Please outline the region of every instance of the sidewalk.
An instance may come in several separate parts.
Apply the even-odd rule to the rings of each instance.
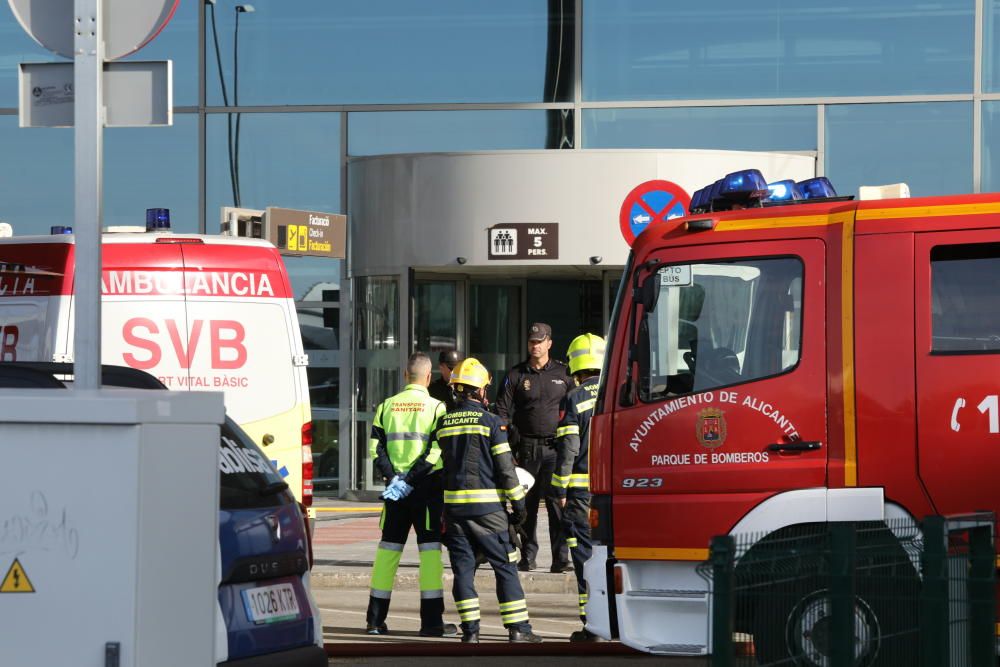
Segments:
[[[317,517],[313,539],[314,564],[311,578],[312,588],[323,589],[342,588],[363,589],[368,587],[374,555],[380,539],[379,518],[383,503],[370,503],[318,497],[314,502]],[[551,552],[548,542],[548,522],[544,504],[539,511],[538,532],[540,549],[537,559],[538,569],[529,573],[520,572],[522,585],[527,593],[576,593],[576,581],[573,572],[550,574]],[[412,531],[405,547],[397,576],[397,586],[416,586],[418,582],[418,552],[414,535]],[[479,568],[477,575],[477,585],[488,591],[494,587],[492,570],[488,566]],[[445,587],[450,590],[452,579],[447,549],[443,549],[445,568]]]

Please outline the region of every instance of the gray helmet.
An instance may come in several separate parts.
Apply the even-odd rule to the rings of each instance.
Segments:
[[[439,363],[447,365],[449,369],[453,369],[464,359],[463,355],[456,350],[446,350],[439,353]]]

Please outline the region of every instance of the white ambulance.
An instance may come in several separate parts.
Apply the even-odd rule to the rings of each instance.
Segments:
[[[278,249],[263,240],[163,232],[161,228],[149,233],[105,233],[102,246],[102,363],[129,366],[155,374],[170,390],[223,391],[227,412],[265,452],[301,503],[312,505],[311,417],[306,370],[308,359],[303,349],[290,281]],[[75,243],[73,234],[0,238],[0,361],[71,361],[73,352]]]

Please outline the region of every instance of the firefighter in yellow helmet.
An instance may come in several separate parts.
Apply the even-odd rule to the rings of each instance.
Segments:
[[[553,491],[563,509],[563,525],[578,584],[580,617],[586,624],[585,607],[587,600],[587,590],[582,568],[591,555],[592,549],[589,521],[590,500],[589,481],[589,428],[598,393],[600,373],[605,357],[605,340],[598,336],[590,333],[575,337],[567,351],[569,370],[578,385],[566,395],[560,408],[560,421],[556,432],[557,444],[557,463],[552,479]],[[594,641],[597,637],[584,629],[571,634],[570,641]]]
[[[440,419],[435,438],[440,447],[444,468],[445,539],[454,575],[453,592],[465,643],[477,643],[480,623],[480,604],[474,584],[477,550],[484,554],[496,576],[501,619],[508,632],[510,642],[540,642],[541,638],[532,632],[524,593],[520,583],[516,566],[517,552],[509,537],[509,525],[522,523],[526,515],[524,489],[518,479],[507,437],[507,428],[502,419],[485,409],[485,396],[490,380],[488,371],[477,359],[467,358],[453,370],[450,379],[457,401],[456,407]],[[507,515],[504,501],[510,501],[514,513]]]

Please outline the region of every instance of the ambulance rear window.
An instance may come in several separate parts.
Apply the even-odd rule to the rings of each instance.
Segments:
[[[1000,243],[937,246],[931,250],[931,283],[932,351],[940,353],[980,353],[1000,351],[1000,291],[996,288],[1000,281]]]

